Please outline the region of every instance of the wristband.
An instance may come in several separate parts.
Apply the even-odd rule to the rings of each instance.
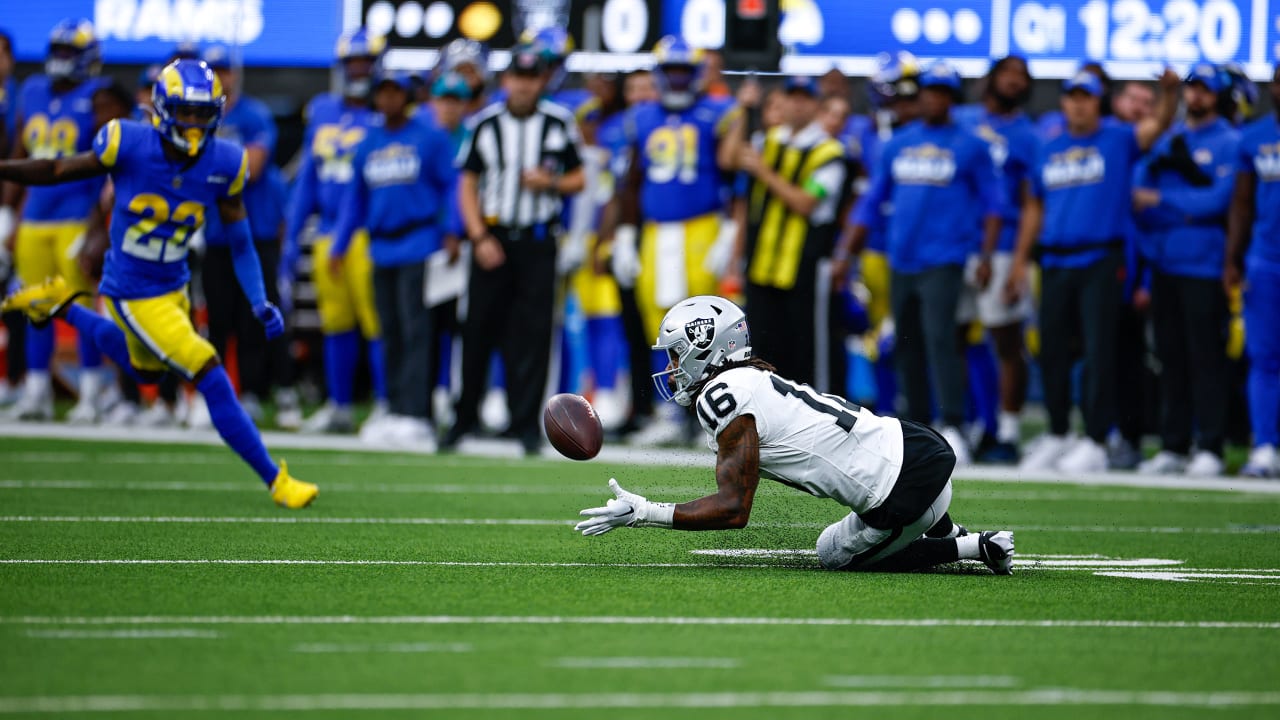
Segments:
[[[635,519],[627,525],[634,528],[653,527],[672,529],[675,503],[659,503],[644,501],[639,507],[634,507]]]

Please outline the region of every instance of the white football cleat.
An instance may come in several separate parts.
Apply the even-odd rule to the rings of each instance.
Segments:
[[[944,426],[940,432],[941,436],[945,439],[955,455],[956,459],[956,467],[962,467],[972,464],[972,459],[968,443],[964,436],[959,429],[953,426]]]
[[[427,420],[421,418],[401,416],[394,418],[394,422],[387,422],[387,436],[393,446],[409,448],[419,451],[435,452],[437,448],[437,443],[434,430]]]
[[[189,404],[189,410],[185,418],[185,425],[189,428],[195,430],[209,429],[213,427],[212,419],[206,402],[203,396],[197,393],[191,400]]]
[[[51,377],[48,372],[28,371],[22,387],[21,393],[17,400],[5,413],[5,419],[25,421],[50,421],[54,418],[53,398],[51,382]]]
[[[157,398],[152,405],[137,415],[135,422],[139,427],[154,428],[168,428],[177,426],[179,421],[177,416],[164,400]]]
[[[1185,475],[1199,477],[1214,477],[1221,476],[1225,468],[1223,460],[1218,456],[1209,451],[1199,450],[1185,468]]]
[[[1271,445],[1261,445],[1252,449],[1247,462],[1240,472],[1241,477],[1264,478],[1274,478],[1278,476],[1277,468],[1278,468],[1276,448]]]
[[[448,387],[444,386],[438,386],[433,389],[432,400],[433,416],[441,427],[451,427],[455,421],[454,400]]]
[[[1108,470],[1108,456],[1106,448],[1101,444],[1087,437],[1082,437],[1059,459],[1056,468],[1059,472],[1077,474],[1102,473]]]
[[[350,407],[339,407],[330,401],[317,410],[313,415],[302,423],[300,431],[307,434],[336,433],[348,433],[355,430]]]
[[[251,393],[245,393],[239,399],[240,405],[255,425],[261,425],[264,414],[261,402],[255,394]]]
[[[8,380],[4,378],[0,378],[0,407],[6,407],[16,402],[19,396],[19,391],[9,384]]]
[[[979,535],[979,552],[980,558],[995,575],[1013,575],[1012,561],[1015,554],[1014,535],[1012,531],[985,531]]]
[[[1162,450],[1153,457],[1139,464],[1138,472],[1144,474],[1151,474],[1174,475],[1183,473],[1187,465],[1187,457],[1163,450]]]
[[[113,427],[120,427],[131,426],[136,422],[140,415],[139,409],[137,405],[130,401],[122,399],[114,404],[103,416],[103,424]]]
[[[1054,470],[1057,464],[1069,448],[1070,443],[1067,436],[1044,434],[1029,444],[1018,466],[1018,471],[1029,472],[1046,472]]]
[[[491,388],[486,394],[481,403],[479,414],[481,426],[488,431],[495,433],[502,433],[510,426],[510,416],[506,390],[501,388]]]
[[[627,398],[619,388],[597,390],[594,395],[592,404],[604,430],[608,432],[615,430],[625,422],[628,406]]]

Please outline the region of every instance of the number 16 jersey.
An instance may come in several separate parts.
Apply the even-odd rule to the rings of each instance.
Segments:
[[[135,299],[159,296],[183,288],[190,279],[186,261],[189,238],[205,223],[206,213],[218,213],[218,200],[241,194],[248,177],[248,158],[242,147],[229,141],[213,137],[194,160],[174,162],[164,152],[162,135],[150,126],[127,120],[112,120],[99,131],[94,141],[94,152],[113,178],[115,197],[110,228],[111,246],[106,255],[100,294],[117,299]]]
[[[816,496],[833,499],[859,514],[880,506],[897,481],[903,464],[903,433],[898,419],[881,417],[838,396],[821,394],[809,387],[756,368],[740,367],[717,374],[696,399],[696,416],[707,434],[709,448],[718,449],[718,436],[728,424],[742,415],[753,415],[758,433],[761,475]]]

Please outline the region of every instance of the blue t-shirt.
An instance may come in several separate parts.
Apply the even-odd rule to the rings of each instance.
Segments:
[[[1240,171],[1251,172],[1256,176],[1255,203],[1255,217],[1246,262],[1250,264],[1265,264],[1274,272],[1280,272],[1280,122],[1274,114],[1255,121],[1244,128],[1239,146],[1238,161]]]
[[[1134,126],[1105,122],[1091,135],[1076,137],[1064,132],[1041,146],[1031,178],[1032,193],[1044,203],[1043,227],[1040,244],[1045,251],[1041,259],[1042,267],[1085,267],[1103,258],[1112,243],[1119,249],[1130,226],[1131,176],[1140,152]]]
[[[49,159],[67,157],[90,150],[93,144],[95,118],[92,105],[93,94],[106,83],[103,79],[94,78],[81,83],[65,93],[55,93],[47,76],[39,75],[26,79],[20,92],[17,112],[23,123],[20,139],[30,158]],[[27,188],[22,218],[30,221],[49,222],[84,220],[97,200],[104,183],[102,177],[49,186],[32,186]]]
[[[128,120],[112,120],[97,133],[92,149],[109,172],[114,184],[115,198],[109,232],[111,243],[105,259],[100,293],[111,298],[130,299],[154,297],[183,288],[190,279],[186,258],[189,238],[212,215],[218,213],[218,200],[241,194],[248,178],[248,156],[239,145],[214,137],[193,163],[175,162],[164,154],[162,135],[150,126]]]
[[[722,210],[726,204],[721,171],[717,163],[718,143],[732,124],[738,108],[732,100],[702,97],[690,108],[677,112],[665,110],[659,103],[645,103],[630,110],[624,122],[629,145],[633,148],[633,161],[641,162],[642,178],[640,192],[641,213],[645,219],[657,222],[680,222]]]
[[[874,173],[886,142],[881,137],[875,122],[872,118],[864,116],[853,116],[848,121],[840,139],[861,163],[864,172],[869,177]],[[865,249],[880,253],[886,252],[887,240],[885,229],[888,205],[881,209],[881,220],[868,226],[868,232]],[[864,199],[860,198],[851,211],[847,222],[855,222]]]
[[[856,222],[871,228],[881,221],[880,214],[886,201],[892,204],[891,214],[887,219],[887,252],[891,268],[896,272],[915,273],[943,265],[964,264],[968,255],[980,248],[983,217],[1004,214],[1002,187],[995,173],[986,144],[976,136],[953,123],[937,127],[915,122],[901,128],[886,145],[872,174],[871,186],[856,210]]]
[[[275,151],[278,133],[274,119],[266,105],[255,98],[243,96],[226,112],[218,129],[217,136],[244,147],[257,146],[264,148],[268,158],[267,166],[270,167]],[[249,219],[251,232],[256,242],[274,241],[279,238],[279,218],[283,210],[275,206],[277,200],[270,187],[259,178],[251,177],[244,191],[244,201]],[[217,217],[212,217],[205,233],[206,243],[210,245],[226,245],[228,241]]]
[[[370,252],[375,266],[386,267],[421,261],[440,247],[440,234],[450,195],[457,177],[449,136],[440,128],[420,122],[409,121],[395,131],[379,124],[370,127],[365,139],[357,148],[353,161],[353,179],[347,190],[335,235],[334,254],[343,255],[353,232],[360,227],[366,227],[371,239]]]
[[[1156,270],[1169,274],[1188,277],[1215,278],[1220,276],[1225,253],[1227,212],[1230,206],[1239,159],[1240,133],[1222,118],[1206,125],[1192,129],[1181,123],[1165,134],[1139,163],[1134,173],[1134,186],[1154,189],[1160,192],[1160,203],[1139,213],[1136,217],[1145,256]],[[1175,138],[1184,140],[1191,159],[1200,170],[1205,184],[1197,184],[1174,169],[1159,169],[1160,159],[1168,156]]]
[[[1008,253],[1015,248],[1019,220],[1021,213],[1023,183],[1027,180],[1035,161],[1039,140],[1031,120],[1023,113],[1007,116],[990,113],[984,106],[967,106],[957,109],[955,122],[971,131],[987,143],[996,172],[1000,177],[1005,192],[1004,219],[997,250]]]

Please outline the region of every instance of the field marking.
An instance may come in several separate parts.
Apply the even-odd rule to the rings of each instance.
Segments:
[[[291,651],[298,653],[324,654],[335,653],[359,653],[363,654],[386,653],[465,653],[473,651],[474,647],[468,643],[432,643],[420,642],[418,643],[307,643],[295,645]]]
[[[734,658],[662,657],[562,657],[548,663],[549,666],[570,669],[735,669],[742,666],[741,660]]]
[[[45,639],[189,639],[218,639],[222,634],[216,631],[199,629],[132,630],[64,630],[29,630],[25,632],[26,637]]]
[[[817,566],[810,564],[802,565],[730,563],[681,563],[669,562],[639,563],[557,562],[447,561],[417,560],[372,560],[270,559],[220,559],[212,558],[184,559],[98,559],[9,558],[0,560],[0,565],[92,565],[107,566],[116,565],[131,566],[175,565],[282,566],[420,566],[424,567],[557,568],[742,568],[771,569],[805,569]]]
[[[521,518],[363,518],[278,516],[242,517],[137,516],[0,516],[0,523],[144,523],[167,524],[322,524],[357,525],[361,524],[384,525],[442,525],[553,526],[573,525],[576,520],[560,520]]]
[[[1051,472],[1029,472],[1007,467],[969,466],[957,469],[956,478],[961,482],[1033,482],[1078,486],[1104,486],[1228,492],[1249,492],[1274,495],[1280,494],[1280,482],[1232,477],[1206,479],[1114,473],[1067,475]],[[28,423],[0,422],[0,437],[175,445],[221,446],[222,442],[215,430],[195,431],[172,429],[150,429],[142,435],[134,428],[102,426],[79,427],[56,423]],[[594,462],[603,469],[641,465],[712,469],[716,458],[712,452],[674,449],[635,448],[611,443],[605,447]],[[370,448],[353,436],[311,436],[271,431],[262,433],[265,444],[275,450],[291,449],[333,451],[374,456],[423,457],[431,454],[404,448],[388,449]],[[525,465],[519,444],[513,441],[467,439],[454,459],[473,457],[494,461],[506,461],[515,466]],[[546,450],[543,466],[570,462]]]
[[[179,625],[612,625],[633,626],[781,626],[935,628],[939,627],[1006,628],[1143,629],[1238,630],[1280,630],[1280,621],[1227,621],[1205,620],[1170,621],[1089,619],[1067,620],[1059,619],[895,618],[747,617],[618,616],[506,616],[484,615],[362,616],[345,615],[323,616],[244,615],[231,616],[0,616],[0,625],[134,626]]]
[[[1252,583],[1222,583],[1226,584],[1280,585],[1280,574],[1280,570],[1264,570],[1252,569],[1240,571],[1225,570],[1213,571],[1194,571],[1190,572],[1180,571],[1100,571],[1093,574],[1101,576],[1174,582],[1212,582],[1222,579],[1266,580],[1270,582]]]
[[[954,688],[1012,688],[1021,685],[1020,678],[1012,676],[982,675],[973,676],[953,675],[930,675],[926,676],[904,675],[831,675],[823,678],[823,685],[841,688],[874,688],[878,689],[895,688],[931,689]]]
[[[21,697],[0,698],[0,713],[57,713],[166,711],[171,713],[205,711],[266,711],[451,710],[475,709],[540,710],[643,708],[833,707],[988,706],[1135,706],[1220,708],[1280,705],[1280,692],[1191,692],[1046,688],[1026,690],[956,690],[935,692],[861,691],[655,693],[364,694],[269,695],[189,695],[185,696],[121,695]]]
[[[602,494],[601,488],[581,486],[474,483],[358,483],[326,482],[321,484],[325,491],[372,493],[443,494],[497,494],[501,495],[516,494],[571,495]],[[140,481],[102,481],[49,479],[19,480],[0,480],[0,490],[111,490],[186,492],[264,492],[263,486],[248,479],[242,482]]]

